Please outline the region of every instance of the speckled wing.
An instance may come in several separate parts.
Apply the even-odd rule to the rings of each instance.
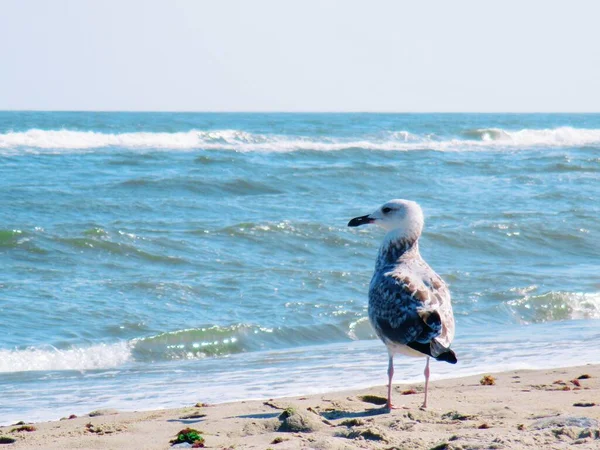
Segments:
[[[405,345],[420,352],[448,362],[455,362],[455,356],[449,348],[454,336],[454,322],[449,292],[444,282],[423,260],[413,262],[412,267],[405,265],[393,266],[375,273],[371,282],[369,294],[369,319],[379,337],[388,345]]]

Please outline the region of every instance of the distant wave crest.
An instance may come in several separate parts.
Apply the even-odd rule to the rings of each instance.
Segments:
[[[119,133],[105,133],[90,131],[56,130],[48,130],[32,129],[24,132],[11,132],[0,135],[0,148],[63,149],[68,150],[89,149],[111,147],[138,149],[152,148],[165,149],[219,148],[223,147],[245,145],[258,145],[269,141],[266,137],[237,130],[205,131],[193,130],[186,132],[141,132]]]
[[[584,129],[568,127],[561,127],[552,129],[524,129],[516,131],[511,131],[498,128],[487,128],[471,130],[464,133],[465,137],[470,138],[474,138],[482,142],[526,147],[537,146],[565,147],[594,145],[600,143],[600,129]]]
[[[168,149],[175,150],[230,150],[242,152],[262,151],[267,152],[286,152],[303,150],[330,151],[353,149],[404,151],[417,150],[455,151],[486,149],[556,147],[580,147],[600,144],[600,129],[586,129],[567,127],[550,129],[535,129],[507,130],[496,128],[473,129],[462,132],[460,136],[440,137],[433,134],[414,134],[407,131],[389,131],[376,136],[368,135],[351,138],[298,136],[252,133],[240,130],[216,130],[212,131],[194,130],[183,132],[147,132],[105,133],[92,131],[50,130],[31,129],[26,131],[0,134],[0,151],[5,154],[22,152],[47,153],[62,153],[66,151],[83,151],[102,148],[120,148],[136,150]]]

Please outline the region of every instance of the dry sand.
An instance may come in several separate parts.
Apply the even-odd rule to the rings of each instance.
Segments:
[[[167,410],[136,412],[105,411],[99,415],[81,417],[59,421],[33,424],[34,431],[16,431],[21,425],[0,427],[0,437],[16,439],[13,444],[0,445],[0,449],[170,449],[170,442],[182,428],[191,427],[202,432],[206,448],[227,449],[408,449],[560,449],[572,447],[578,449],[600,449],[600,365],[588,365],[572,368],[530,371],[516,371],[494,374],[495,385],[480,385],[481,376],[431,382],[428,410],[421,410],[423,384],[395,385],[394,399],[399,408],[389,413],[363,396],[385,396],[385,385],[358,391],[322,394],[303,397],[231,403]]]

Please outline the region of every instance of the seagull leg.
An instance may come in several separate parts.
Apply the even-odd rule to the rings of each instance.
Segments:
[[[393,361],[393,357],[390,353],[389,359],[388,370],[388,392],[387,407],[389,410],[393,409],[392,402],[391,402],[392,380],[394,372]]]
[[[427,404],[428,386],[430,372],[429,367],[429,362],[430,358],[428,356],[424,372],[425,378],[424,398],[424,402],[423,403],[422,408],[427,408]]]

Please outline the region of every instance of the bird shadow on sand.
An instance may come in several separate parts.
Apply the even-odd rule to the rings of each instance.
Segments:
[[[361,411],[349,411],[336,409],[323,411],[320,411],[319,414],[323,417],[328,420],[333,420],[345,418],[355,418],[368,417],[378,415],[387,414],[391,411],[386,407],[381,408],[369,409]]]

